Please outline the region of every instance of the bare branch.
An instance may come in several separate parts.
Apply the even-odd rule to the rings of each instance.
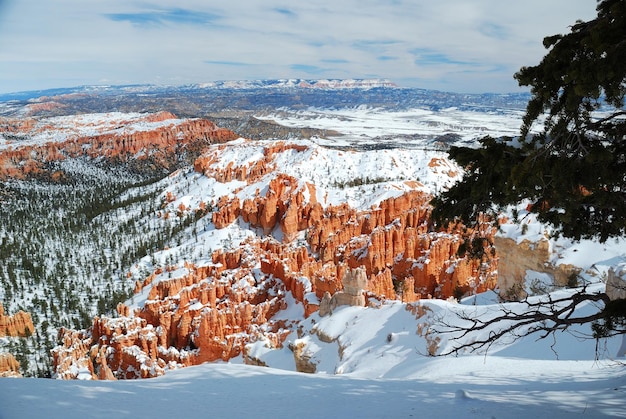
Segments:
[[[450,340],[459,344],[438,355],[445,355],[458,354],[466,351],[473,352],[480,350],[487,350],[497,341],[505,337],[515,340],[535,333],[539,334],[538,339],[543,339],[559,331],[563,331],[574,325],[580,325],[602,319],[603,313],[600,306],[596,313],[584,315],[576,315],[576,309],[586,303],[601,303],[605,306],[609,301],[609,297],[604,293],[588,293],[584,289],[574,294],[556,299],[548,294],[543,299],[533,302],[527,300],[517,303],[502,304],[498,308],[499,315],[486,319],[482,316],[473,316],[467,312],[459,314],[458,318],[463,321],[465,325],[451,324],[440,320],[433,330],[441,334],[453,334]],[[486,337],[471,339],[472,335],[481,336],[478,332],[489,330]]]
[[[626,111],[618,111],[606,117],[593,122],[589,124],[589,127],[593,129],[611,120],[622,116],[626,116]]]

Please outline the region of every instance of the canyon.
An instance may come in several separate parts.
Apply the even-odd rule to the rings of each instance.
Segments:
[[[147,194],[142,183],[120,202],[134,202],[139,195],[150,201],[149,209],[132,209],[139,231],[152,232],[167,228],[171,236],[156,247],[148,247],[112,282],[130,291],[129,298],[119,298],[115,313],[102,309],[110,304],[103,300],[94,315],[82,314],[82,327],[64,322],[54,331],[59,342],[52,351],[51,368],[54,378],[124,379],[156,377],[174,369],[215,361],[273,366],[271,357],[257,355],[259,345],[271,352],[293,351],[292,370],[314,371],[300,338],[306,334],[304,323],[330,315],[344,305],[376,309],[395,301],[420,314],[421,300],[455,300],[497,289],[502,300],[523,298],[524,294],[513,294],[524,287],[526,271],[546,272],[561,286],[582,270],[574,266],[552,266],[553,250],[541,240],[517,241],[499,236],[497,225],[483,219],[475,231],[456,223],[443,230],[430,220],[430,199],[462,176],[463,169],[448,159],[439,142],[445,132],[434,135],[422,146],[406,146],[386,137],[356,138],[365,134],[336,135],[342,130],[321,125],[300,138],[249,140],[204,118],[180,118],[170,112],[142,113],[117,112],[49,117],[40,115],[67,109],[63,102],[74,98],[50,98],[28,105],[29,117],[0,119],[0,177],[6,181],[40,182],[44,185],[71,184],[75,162],[104,168],[123,167],[130,173],[150,171],[163,174]],[[466,241],[483,243],[482,259],[471,258],[462,251]],[[421,323],[417,332],[428,341],[428,353],[436,354],[439,341]],[[7,373],[17,372],[15,358],[3,360]],[[363,115],[339,114],[340,120],[352,123]],[[319,118],[305,113],[306,123],[315,126]],[[303,129],[296,125],[283,135],[291,137]],[[102,249],[104,261],[114,246]],[[402,134],[401,141],[418,141]],[[316,138],[315,133],[325,133],[329,138]],[[44,317],[54,314],[48,305]],[[30,331],[38,331],[43,318]],[[273,116],[284,119],[286,111]],[[423,313],[414,317],[422,322]]]
[[[345,303],[374,306],[385,300],[417,301],[423,298],[446,298],[488,290],[495,287],[497,266],[495,250],[492,259],[476,260],[457,254],[463,239],[481,237],[490,241],[495,231],[487,222],[478,232],[457,225],[446,231],[434,231],[429,221],[429,195],[421,190],[419,182],[401,181],[404,189],[366,209],[357,209],[346,203],[322,205],[324,198],[315,184],[285,173],[278,164],[287,154],[314,155],[323,151],[312,143],[269,142],[262,144],[238,140],[237,145],[214,144],[194,162],[194,176],[209,179],[217,186],[235,185],[234,193],[211,197],[211,202],[168,194],[161,216],[177,217],[186,212],[207,214],[216,230],[223,230],[234,224],[243,223],[249,231],[256,232],[232,248],[213,251],[209,262],[199,265],[194,260],[181,260],[174,266],[159,267],[145,278],[136,280],[135,293],[145,303],[132,308],[120,303],[118,307],[119,318],[97,317],[88,331],[62,330],[58,334],[62,345],[54,349],[54,373],[61,378],[77,378],[82,371],[92,377],[144,378],[162,375],[168,369],[237,357],[247,358],[246,349],[251,342],[264,341],[270,348],[282,348],[288,335],[297,332],[299,321],[278,316],[289,304],[300,306],[305,319],[316,312],[325,297],[335,296],[334,305]],[[363,291],[352,298],[341,297],[347,287],[344,281],[357,271],[361,272]],[[228,151],[238,147],[237,153],[254,150],[255,158],[246,157],[241,165],[228,158]],[[442,161],[433,159],[429,167],[439,168]],[[242,199],[238,195],[248,191],[253,195]]]
[[[279,405],[286,416],[416,416],[529,415],[563,417],[579,414],[619,416],[623,410],[624,357],[626,341],[620,336],[595,341],[588,322],[542,339],[518,329],[483,350],[440,356],[490,337],[506,324],[465,330],[506,313],[529,315],[547,302],[562,307],[581,293],[605,294],[613,301],[624,297],[626,239],[570,241],[528,213],[526,203],[504,211],[498,221],[482,219],[475,230],[454,223],[445,229],[431,221],[430,199],[459,180],[465,171],[447,157],[448,146],[474,144],[482,135],[516,136],[527,95],[460,95],[376,85],[355,89],[351,83],[290,81],[175,87],[136,86],[59,89],[42,98],[22,93],[0,101],[0,161],[0,331],[0,405],[1,417],[176,416],[210,412],[218,416],[273,416]],[[575,317],[596,313],[601,304],[586,304],[564,315]]]

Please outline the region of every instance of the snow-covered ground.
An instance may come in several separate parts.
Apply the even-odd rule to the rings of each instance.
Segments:
[[[495,137],[518,135],[523,112],[518,109],[503,109],[487,112],[478,112],[462,110],[454,107],[437,110],[417,108],[400,111],[389,111],[366,107],[333,109],[311,109],[296,111],[284,109],[279,112],[257,115],[258,119],[272,120],[282,125],[293,127],[306,127],[339,131],[343,136],[321,140],[321,144],[334,146],[341,145],[379,145],[396,140],[405,146],[422,148],[435,145],[435,140],[447,134],[455,134],[459,138],[452,143],[466,145],[475,143],[477,139],[487,135]]]
[[[363,380],[344,377],[312,376],[258,367],[213,364],[184,369],[154,380],[137,382],[54,382],[43,380],[6,380],[0,399],[2,418],[113,418],[130,417],[162,418],[185,417],[280,418],[284,417],[315,418],[345,417],[360,418],[396,418],[419,417],[460,418],[517,418],[521,417],[552,418],[624,416],[624,376],[602,366],[568,364],[566,378],[558,371],[544,369],[541,362],[531,366],[514,359],[483,360],[479,357],[470,359],[435,360],[426,365],[423,378],[412,380]],[[468,365],[479,366],[482,371],[489,369],[489,374],[467,375]],[[523,374],[513,377],[508,373],[512,368],[523,370]]]
[[[437,359],[421,364],[423,372],[420,378],[409,380],[365,380],[352,378],[301,374],[280,370],[240,365],[208,364],[176,371],[166,376],[147,381],[103,382],[58,382],[40,379],[9,379],[0,381],[0,413],[4,419],[19,418],[169,418],[192,417],[271,418],[406,418],[410,417],[467,418],[574,418],[623,417],[626,406],[626,390],[624,369],[591,362],[567,362],[556,368],[550,363],[509,358],[471,358]]]

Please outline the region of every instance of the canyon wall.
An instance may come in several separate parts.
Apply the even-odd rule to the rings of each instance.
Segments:
[[[19,179],[42,176],[53,179],[62,175],[58,172],[48,172],[46,165],[50,162],[85,156],[95,159],[103,157],[113,162],[128,163],[144,162],[158,168],[171,169],[179,156],[185,153],[199,154],[208,144],[225,142],[237,138],[236,134],[229,130],[220,128],[210,121],[203,119],[179,119],[167,111],[154,114],[143,114],[128,120],[124,119],[124,114],[107,114],[97,115],[85,120],[79,116],[44,119],[0,119],[0,138],[5,140],[0,152],[0,179]]]

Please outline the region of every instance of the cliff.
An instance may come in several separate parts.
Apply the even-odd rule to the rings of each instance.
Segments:
[[[177,161],[178,156],[193,152],[197,154],[210,144],[223,142],[238,138],[232,131],[220,128],[208,120],[202,119],[179,119],[171,113],[162,112],[154,114],[103,114],[36,119],[0,119],[0,138],[5,139],[0,150],[0,179],[20,179],[32,177],[45,176],[54,179],[55,173],[48,173],[45,166],[49,162],[85,156],[95,159],[103,157],[113,162],[140,164],[144,162],[160,168],[171,169]]]
[[[34,326],[30,314],[23,311],[19,311],[11,316],[5,315],[4,308],[0,303],[0,337],[6,336],[21,337],[30,336],[34,331]]]

